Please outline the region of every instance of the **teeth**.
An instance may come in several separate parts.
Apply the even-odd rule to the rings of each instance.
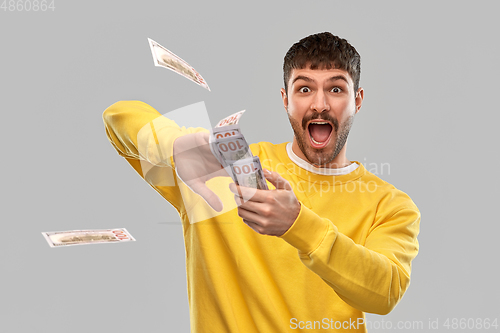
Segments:
[[[312,141],[316,144],[321,144],[324,142],[318,142],[311,137]]]

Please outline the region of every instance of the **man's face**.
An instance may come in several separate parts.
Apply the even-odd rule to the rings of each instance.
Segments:
[[[339,69],[311,69],[307,67],[303,69],[293,69],[288,83],[288,94],[283,88],[281,92],[284,105],[295,135],[292,146],[293,151],[300,157],[319,167],[341,167],[345,157],[345,143],[352,125],[354,116],[360,109],[363,97],[363,89],[359,88],[355,93],[352,79],[346,71]]]

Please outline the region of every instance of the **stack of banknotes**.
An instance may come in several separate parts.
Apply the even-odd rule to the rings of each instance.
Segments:
[[[210,146],[214,155],[226,169],[233,179],[235,183],[241,186],[250,187],[258,189],[268,190],[268,189],[259,158],[253,155],[242,133],[238,124],[239,120],[245,111],[240,111],[223,119],[212,129],[210,137]]]

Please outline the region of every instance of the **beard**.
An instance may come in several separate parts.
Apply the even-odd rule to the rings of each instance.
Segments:
[[[339,124],[337,120],[327,113],[319,113],[315,112],[304,117],[301,124],[290,116],[291,115],[287,112],[289,120],[293,130],[299,148],[308,161],[313,165],[317,167],[325,167],[336,158],[346,143],[348,136],[354,120],[354,113],[347,120],[340,124]],[[321,149],[317,149],[310,146],[309,135],[307,125],[308,122],[314,119],[319,119],[329,121],[333,126],[332,131],[334,131],[327,146]]]

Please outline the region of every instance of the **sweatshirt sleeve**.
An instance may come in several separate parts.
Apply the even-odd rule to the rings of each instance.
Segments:
[[[106,109],[103,114],[103,119],[108,139],[120,156],[131,159],[142,159],[149,162],[154,165],[170,165],[171,163],[167,157],[172,155],[173,142],[178,136],[182,135],[182,131],[177,124],[163,116],[156,110],[147,104],[139,101],[119,101]],[[161,140],[158,139],[161,133]]]
[[[173,154],[173,144],[176,138],[191,133],[206,131],[202,128],[181,128],[173,121],[165,117],[148,104],[140,101],[119,101],[107,108],[103,113],[103,117],[107,138],[120,156],[124,157],[135,170],[156,190],[179,210],[182,203],[179,194],[175,177]]]
[[[410,280],[411,262],[418,252],[417,236],[419,231],[420,213],[416,207],[405,207],[392,212],[373,224],[364,245],[357,244],[349,237],[339,232],[337,227],[329,220],[319,216],[305,205],[301,205],[301,210],[295,222],[286,233],[281,236],[287,242],[298,249],[301,261],[311,270],[321,277],[345,302],[361,311],[378,314],[387,314],[396,306],[409,286]]]

